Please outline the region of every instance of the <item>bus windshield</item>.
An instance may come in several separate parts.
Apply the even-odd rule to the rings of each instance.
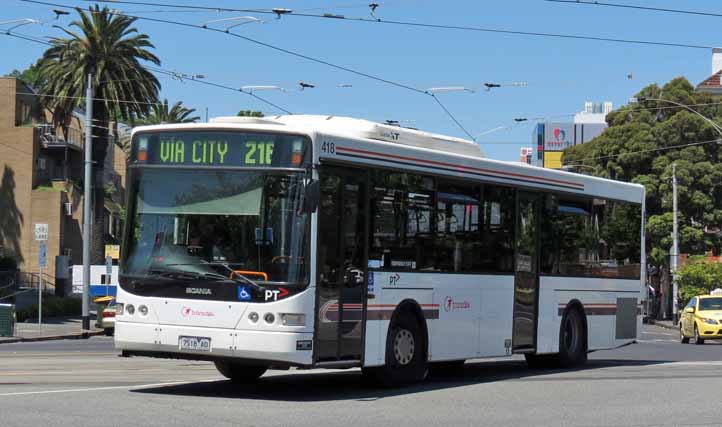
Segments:
[[[260,170],[243,170],[152,168],[134,168],[130,178],[130,198],[122,277],[148,277],[171,273],[194,277],[209,276],[232,279],[236,275],[256,283],[295,285],[306,285],[308,278],[308,215],[300,212],[303,189],[303,172]]]

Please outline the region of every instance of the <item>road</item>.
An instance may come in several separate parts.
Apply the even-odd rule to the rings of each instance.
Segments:
[[[520,360],[492,361],[467,363],[462,373],[436,376],[421,385],[395,390],[380,389],[364,384],[358,371],[276,371],[268,373],[254,386],[235,386],[224,380],[210,363],[118,357],[110,338],[100,337],[83,340],[0,345],[0,425],[7,426],[141,425],[145,426],[188,425],[216,426],[221,425],[270,426],[276,425],[317,426],[340,424],[347,426],[491,425],[498,426],[560,425],[601,426],[720,425],[722,421],[716,399],[722,387],[722,345],[715,343],[700,346],[679,344],[675,332],[646,324],[639,343],[618,349],[593,353],[585,369],[570,371],[529,370]]]

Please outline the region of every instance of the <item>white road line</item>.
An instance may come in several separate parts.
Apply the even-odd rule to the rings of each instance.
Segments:
[[[209,379],[193,381],[181,381],[161,383],[136,385],[117,386],[99,387],[75,389],[50,390],[22,392],[0,393],[0,397],[11,396],[36,395],[45,394],[66,393],[75,392],[98,391],[104,390],[125,389],[131,390],[158,387],[177,385],[201,383],[212,382],[221,380],[221,378],[212,378],[214,379]]]

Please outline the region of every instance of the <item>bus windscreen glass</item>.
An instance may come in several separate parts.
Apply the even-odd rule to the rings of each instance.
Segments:
[[[129,190],[131,194],[120,284],[128,291],[145,295],[186,297],[184,291],[190,282],[216,287],[213,283],[242,276],[258,284],[298,287],[307,284],[308,215],[300,212],[303,194],[303,172],[285,172],[269,170],[246,170],[154,168],[134,168],[131,173]],[[236,299],[234,287],[227,287],[229,292],[214,292],[213,299]]]

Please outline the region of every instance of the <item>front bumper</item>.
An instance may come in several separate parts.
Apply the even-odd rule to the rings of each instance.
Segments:
[[[276,365],[299,366],[312,366],[312,350],[297,350],[297,341],[308,341],[313,339],[312,333],[294,332],[256,331],[200,327],[178,326],[115,321],[115,347],[125,354],[196,360],[204,360],[237,359],[247,361],[259,361]],[[207,337],[211,339],[211,352],[179,349],[179,336]]]
[[[697,323],[698,327],[698,331],[700,338],[705,339],[722,339],[722,324],[718,324],[714,325],[705,323],[707,322],[698,321]]]

